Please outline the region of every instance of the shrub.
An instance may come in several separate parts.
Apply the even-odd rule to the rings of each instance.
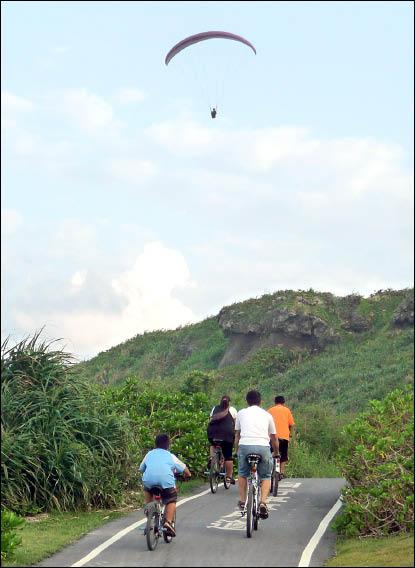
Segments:
[[[129,378],[123,387],[112,387],[106,391],[105,396],[108,405],[112,407],[116,412],[127,415],[132,422],[132,431],[134,440],[133,449],[137,466],[147,452],[154,448],[154,441],[157,434],[164,433],[170,435],[171,445],[171,451],[178,455],[188,466],[194,475],[201,474],[205,469],[208,453],[208,444],[206,432],[208,418],[211,407],[208,397],[203,393],[198,392],[191,394],[170,391],[166,389],[155,389],[143,384],[138,378]]]
[[[23,527],[25,521],[14,513],[7,510],[1,510],[1,560],[8,560],[12,558],[16,549],[21,543],[21,537],[17,535],[17,530]]]
[[[343,491],[345,507],[335,524],[338,530],[348,536],[363,535],[377,536],[413,530],[414,497],[413,493],[414,482],[413,441],[414,420],[412,391],[394,390],[383,401],[371,401],[369,410],[359,415],[344,431],[344,440],[339,455],[339,465],[349,484]]]
[[[187,373],[186,374],[180,388],[181,392],[185,394],[193,394],[197,392],[202,392],[206,393],[211,390],[211,385],[213,374],[214,373],[210,371],[206,371],[194,370]]]

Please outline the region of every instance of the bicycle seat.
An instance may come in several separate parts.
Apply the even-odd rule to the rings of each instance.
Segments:
[[[153,495],[156,496],[160,496],[163,490],[164,489],[160,486],[153,486],[149,488],[149,492]]]
[[[255,463],[257,464],[261,462],[262,458],[263,457],[259,454],[251,453],[253,454],[248,454],[246,457],[247,461],[251,464],[251,463]]]

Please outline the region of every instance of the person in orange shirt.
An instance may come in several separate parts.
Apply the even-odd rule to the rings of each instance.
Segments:
[[[285,469],[285,465],[288,460],[288,445],[295,423],[291,412],[289,408],[285,406],[285,400],[284,396],[275,396],[275,405],[268,409],[268,411],[272,416],[276,427],[277,435],[279,442],[279,449],[281,457],[280,460],[281,474],[284,474]]]

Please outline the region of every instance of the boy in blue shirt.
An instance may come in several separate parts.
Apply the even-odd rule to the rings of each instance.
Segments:
[[[176,508],[177,496],[177,492],[174,473],[183,473],[187,477],[191,477],[191,473],[185,464],[169,451],[170,443],[168,434],[161,434],[156,437],[155,444],[155,448],[147,453],[138,469],[143,473],[144,497],[146,504],[153,500],[152,487],[157,486],[162,487],[161,497],[162,501],[165,506],[165,522],[164,526],[171,536],[176,536],[173,520]]]

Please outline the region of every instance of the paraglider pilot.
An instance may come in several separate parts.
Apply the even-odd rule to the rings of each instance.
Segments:
[[[212,107],[214,108],[211,108],[211,116],[213,120],[216,116],[217,114],[217,110],[216,107]]]

